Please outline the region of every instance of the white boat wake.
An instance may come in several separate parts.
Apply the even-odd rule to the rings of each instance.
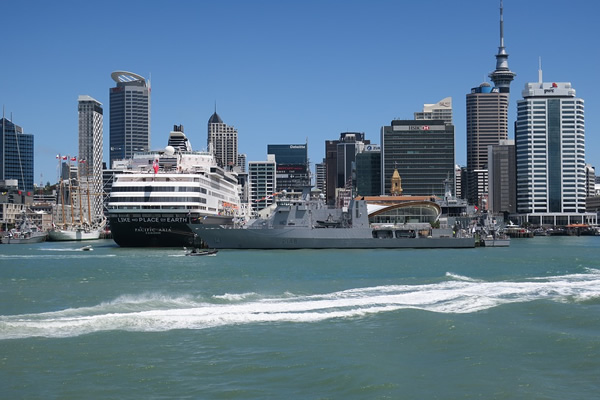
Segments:
[[[167,295],[151,294],[122,296],[114,300],[91,307],[64,310],[46,313],[0,316],[0,340],[34,337],[71,337],[95,332],[118,330],[138,332],[153,332],[177,329],[202,329],[243,324],[289,322],[308,323],[337,318],[359,318],[366,315],[406,309],[415,309],[439,313],[472,313],[506,304],[544,300],[562,302],[576,302],[600,299],[600,270],[588,269],[587,273],[537,278],[516,282],[506,281],[488,282],[448,273],[444,282],[420,285],[394,285],[352,289],[325,294],[297,295],[286,293],[279,297],[264,297],[257,293],[223,294],[205,298],[190,296],[171,297]]]

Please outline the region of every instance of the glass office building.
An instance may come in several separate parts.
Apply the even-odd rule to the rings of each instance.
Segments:
[[[403,195],[424,196],[430,195],[444,197],[445,191],[445,180],[454,177],[455,156],[454,137],[454,126],[441,120],[416,121],[412,120],[393,120],[390,126],[381,127],[381,185],[384,196],[391,193],[391,178],[396,168],[402,180]]]
[[[0,119],[0,180],[18,180],[18,190],[30,192],[34,191],[34,135],[23,133],[23,128],[15,124],[6,118]]]

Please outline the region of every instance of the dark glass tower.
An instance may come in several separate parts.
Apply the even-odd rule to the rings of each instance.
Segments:
[[[18,180],[18,189],[20,190],[33,192],[34,158],[34,136],[31,134],[24,134],[22,128],[6,118],[0,119],[0,180],[7,180],[14,179]]]
[[[454,176],[454,150],[454,126],[441,120],[393,120],[390,126],[381,127],[381,163],[382,167],[381,180],[384,195],[391,195],[391,180],[394,170],[398,171],[402,180],[403,195],[424,196],[434,195],[443,198],[445,194],[445,181]]]
[[[114,161],[132,158],[134,153],[149,151],[150,147],[150,88],[144,77],[130,72],[116,71],[111,74],[111,78],[116,82],[117,86],[110,89],[110,138],[109,142],[110,148],[110,169]]]

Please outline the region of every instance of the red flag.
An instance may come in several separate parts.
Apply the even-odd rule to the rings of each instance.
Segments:
[[[73,161],[76,161],[77,158],[75,157],[77,156],[73,157],[69,160]]]
[[[69,158],[66,156],[62,156],[62,160],[66,160]]]

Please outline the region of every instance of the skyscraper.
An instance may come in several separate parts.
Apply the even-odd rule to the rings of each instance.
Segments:
[[[134,153],[149,151],[150,147],[150,97],[151,89],[145,78],[134,73],[123,71],[116,71],[111,74],[111,78],[117,83],[116,87],[110,88],[110,169],[114,161],[132,158]]]
[[[516,213],[516,172],[515,149],[514,140],[501,140],[498,145],[493,145],[488,147],[489,173],[488,208],[491,213]]]
[[[103,113],[102,104],[90,96],[85,95],[81,95],[78,99],[79,131],[79,174],[81,178],[85,178],[88,192],[91,192],[90,200],[91,210],[91,215],[96,216],[102,215],[103,211],[102,181],[103,131]]]
[[[34,167],[34,135],[23,133],[23,128],[15,124],[10,120],[3,117],[0,121],[0,180],[18,180],[18,189],[24,191],[33,192],[34,187],[33,183]]]
[[[522,93],[523,99],[517,102],[517,118],[515,136],[517,171],[517,212],[524,215],[525,220],[536,225],[564,225],[583,222],[581,214],[585,212],[586,189],[584,123],[584,101],[576,97],[576,93],[570,83],[543,83],[540,70],[540,78],[538,83],[527,83]]]
[[[389,195],[391,191],[391,179],[395,169],[399,172],[402,183],[403,194],[417,196],[438,196],[443,198],[445,194],[445,181],[454,177],[455,156],[454,149],[454,126],[441,120],[418,121],[410,120],[393,120],[390,126],[381,127],[381,185],[384,195]]]
[[[508,112],[509,100],[508,93],[502,93],[496,88],[492,88],[489,83],[485,82],[478,87],[472,89],[470,94],[466,94],[466,129],[467,149],[466,153],[467,159],[467,190],[466,197],[471,204],[484,208],[488,190],[488,146],[496,145],[502,140],[508,139]]]
[[[214,154],[217,164],[224,168],[238,166],[238,132],[235,127],[226,125],[216,111],[215,111],[209,119],[208,124],[208,128],[207,143],[209,151]]]
[[[381,195],[381,149],[379,145],[365,145],[363,151],[357,154],[356,155],[356,194],[362,196],[377,196]]]
[[[488,146],[498,144],[500,140],[508,140],[508,111],[510,84],[517,75],[508,68],[508,55],[504,46],[503,13],[503,4],[501,0],[500,5],[500,42],[496,59],[496,69],[488,75],[494,84],[493,88],[486,81],[478,87],[472,89],[470,94],[466,96],[466,106],[467,124],[466,128],[467,144],[467,180],[466,184],[467,190],[466,197],[471,204],[475,204],[481,208],[487,208],[488,182]]]
[[[302,192],[303,188],[310,185],[311,181],[308,158],[307,144],[289,144],[285,145],[269,144],[267,147],[267,154],[271,154],[275,156],[277,180],[276,192],[279,192],[284,190]]]

